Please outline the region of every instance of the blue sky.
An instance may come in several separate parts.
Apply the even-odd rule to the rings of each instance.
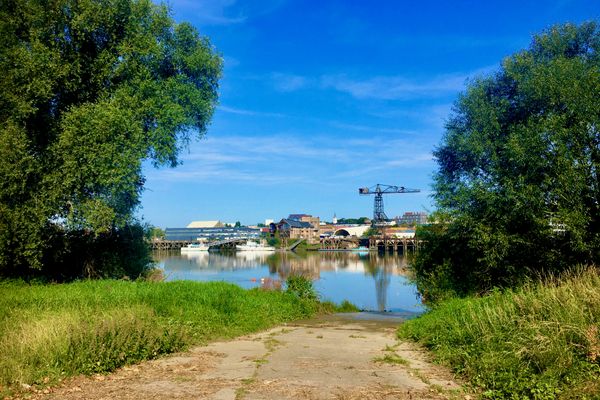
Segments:
[[[431,154],[442,138],[444,124],[454,101],[470,79],[495,70],[503,58],[529,45],[532,35],[554,24],[600,19],[600,3],[596,1],[339,1],[302,1],[170,0],[175,20],[192,22],[209,39],[224,59],[224,73],[221,82],[219,104],[205,138],[195,141],[181,154],[182,164],[174,169],[145,167],[146,183],[139,214],[149,223],[162,227],[183,227],[192,220],[217,220],[254,224],[268,218],[279,219],[291,213],[309,213],[330,221],[334,213],[339,217],[373,216],[373,196],[358,196],[358,188],[379,183],[422,189],[418,194],[389,195],[383,199],[388,217],[408,211],[434,210],[430,196],[432,179],[436,166]]]

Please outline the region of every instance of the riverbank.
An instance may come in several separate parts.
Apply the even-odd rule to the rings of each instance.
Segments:
[[[245,290],[235,285],[219,282],[206,283],[185,281],[165,282],[100,280],[48,285],[31,285],[21,282],[0,282],[0,386],[0,396],[17,390],[54,385],[69,376],[107,372],[122,366],[186,349],[190,346],[221,338],[230,338],[265,329],[283,322],[307,318],[321,311],[333,310],[333,306],[302,298],[294,294],[279,291]]]
[[[469,380],[486,398],[577,399],[600,399],[600,277],[597,269],[590,269],[561,278],[530,285],[518,290],[494,293],[480,298],[453,299],[443,303],[428,313],[400,325],[398,333],[400,338],[415,340],[433,351],[438,359]]]

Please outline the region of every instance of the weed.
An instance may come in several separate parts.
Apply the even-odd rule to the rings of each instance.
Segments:
[[[140,279],[145,280],[151,282],[162,282],[166,280],[166,277],[163,269],[159,268],[148,268],[142,275]]]
[[[424,383],[429,385],[430,383],[430,379],[419,370],[418,369],[410,368],[409,371],[410,374],[417,377],[418,378]]]
[[[345,313],[356,312],[360,311],[356,306],[349,302],[350,301],[345,300],[339,305],[331,301],[326,300],[319,303],[319,312],[324,314],[333,313]]]
[[[566,398],[600,398],[598,351],[600,342],[598,327],[600,323],[600,277],[596,268],[589,269],[558,278],[545,279],[544,282],[532,283],[520,289],[495,292],[485,297],[448,300],[426,314],[402,324],[399,329],[399,336],[419,341],[434,352],[439,360],[449,365],[457,372],[469,378],[474,385],[480,388],[485,397],[496,398],[531,398],[535,399]]]
[[[284,343],[274,338],[270,338],[264,341],[265,348],[269,351],[267,352],[271,353],[278,347],[282,346],[283,344]]]
[[[361,311],[356,306],[347,300],[344,300],[340,305],[336,307],[336,312],[343,313],[348,313]]]
[[[318,300],[318,295],[311,280],[303,275],[290,275],[286,280],[286,292],[293,294],[302,299],[313,300]]]
[[[366,338],[366,336],[358,335],[356,335],[352,334],[348,336],[351,338],[355,338],[359,339]]]
[[[175,376],[172,378],[174,382],[181,383],[187,383],[193,381],[193,378],[188,376],[184,376],[178,375],[180,376]]]
[[[398,365],[403,365],[408,366],[409,362],[405,359],[395,353],[389,353],[387,354],[386,354],[382,357],[378,357],[373,359],[374,362],[391,364]]]

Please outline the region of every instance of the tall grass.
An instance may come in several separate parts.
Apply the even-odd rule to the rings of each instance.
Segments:
[[[134,282],[103,280],[54,285],[30,285],[20,282],[0,282],[0,393],[25,384],[52,383],[63,377],[81,373],[93,373],[109,371],[123,365],[155,357],[161,354],[182,350],[188,345],[202,343],[212,339],[231,337],[262,329],[286,321],[309,317],[320,308],[319,303],[284,292],[242,289],[235,285],[224,283],[205,283],[185,281],[171,282]]]
[[[416,340],[433,350],[439,359],[467,377],[473,384],[481,389],[483,397],[489,398],[532,399],[549,399],[560,398],[571,399],[600,398],[600,278],[598,269],[588,268],[559,278],[549,279],[513,291],[499,292],[480,298],[455,299],[447,301],[423,316],[400,325],[398,337]]]

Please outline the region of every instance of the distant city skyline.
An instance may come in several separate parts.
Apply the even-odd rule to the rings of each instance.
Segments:
[[[513,1],[491,2],[400,2],[396,1],[366,2],[329,1],[321,4],[297,1],[173,0],[169,2],[177,22],[188,21],[209,38],[224,59],[224,74],[221,80],[220,101],[205,139],[193,142],[181,154],[182,165],[174,169],[145,167],[146,183],[139,215],[147,222],[160,227],[181,227],[194,220],[239,221],[246,225],[281,218],[294,213],[308,213],[330,221],[335,213],[338,218],[373,217],[373,198],[358,196],[358,188],[378,183],[422,189],[420,193],[385,196],[385,212],[392,217],[408,211],[434,211],[430,195],[435,163],[431,154],[442,138],[444,121],[467,81],[496,70],[503,58],[529,46],[533,34],[558,23],[579,23],[600,17],[600,3],[562,0],[541,2]]]

